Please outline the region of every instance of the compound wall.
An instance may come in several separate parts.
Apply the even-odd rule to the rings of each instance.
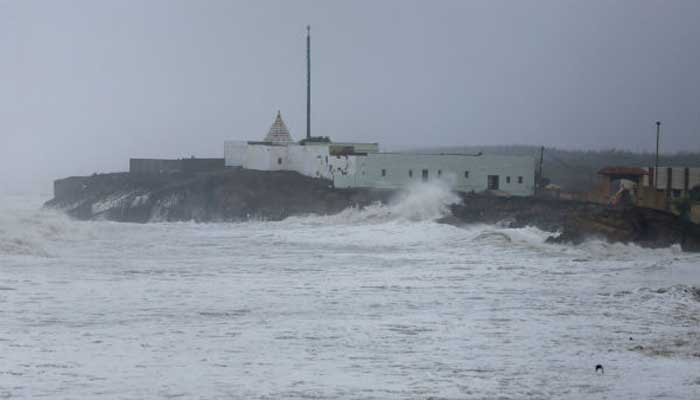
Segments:
[[[150,174],[173,173],[182,172],[183,169],[182,160],[178,159],[139,159],[131,158],[129,165],[129,172],[132,173]]]

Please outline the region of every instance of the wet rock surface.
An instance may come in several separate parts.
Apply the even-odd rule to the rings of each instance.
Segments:
[[[148,175],[123,173],[101,174],[85,177],[70,177],[55,182],[55,198],[47,202],[44,206],[63,210],[72,217],[83,220],[102,219],[124,222],[181,221],[215,222],[220,221],[236,221],[252,219],[281,220],[292,215],[315,214],[333,214],[352,206],[363,206],[376,202],[385,202],[392,196],[391,192],[375,190],[334,190],[328,181],[306,177],[295,172],[283,171],[267,172],[239,169],[228,169],[223,171],[197,174],[170,174]]]
[[[454,224],[465,223],[479,223],[502,224],[512,227],[534,226],[554,234],[546,240],[551,243],[565,243],[578,244],[587,239],[596,238],[611,242],[632,243],[645,247],[657,248],[679,244],[684,251],[700,252],[700,226],[683,220],[673,214],[657,210],[634,207],[614,209],[599,204],[541,198],[503,197],[486,195],[464,194],[462,204],[452,206],[452,215],[441,222]]]
[[[198,174],[174,174],[144,175],[124,173],[100,174],[87,177],[73,177],[55,181],[55,198],[47,202],[45,206],[61,209],[74,218],[85,220],[102,219],[124,222],[183,221],[215,222],[247,220],[251,219],[280,220],[293,215],[316,214],[335,214],[349,207],[363,207],[377,202],[386,203],[396,194],[392,191],[368,189],[334,189],[329,181],[307,177],[294,172],[284,171],[267,172],[241,169],[228,169],[222,171]],[[577,244],[591,238],[599,238],[610,242],[633,243],[646,247],[667,247],[678,243],[685,251],[700,252],[700,225],[684,221],[673,214],[657,210],[632,207],[613,209],[598,204],[533,197],[504,197],[485,194],[461,194],[462,203],[450,206],[451,214],[438,221],[455,225],[475,223],[497,224],[515,228],[533,226],[553,234],[547,242]]]

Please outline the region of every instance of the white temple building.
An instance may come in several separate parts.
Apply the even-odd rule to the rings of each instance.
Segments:
[[[395,189],[416,183],[439,180],[448,184],[455,190],[467,192],[496,191],[522,196],[534,195],[535,186],[535,161],[533,157],[521,156],[499,156],[476,154],[432,154],[380,153],[378,143],[334,143],[327,137],[311,137],[311,89],[310,26],[307,26],[306,48],[307,66],[306,138],[295,142],[279,112],[263,141],[227,141],[224,146],[225,166],[267,171],[294,171],[307,176],[329,180],[337,188],[365,187]]]
[[[535,194],[535,161],[533,157],[523,156],[500,156],[476,154],[434,154],[380,153],[378,143],[336,143],[324,137],[314,137],[295,142],[279,112],[263,141],[226,141],[224,148],[226,166],[268,171],[282,170],[295,171],[307,176],[330,180],[336,188],[366,187],[396,189],[415,183],[439,180],[448,184],[455,190],[467,192],[498,191],[513,195],[528,196]]]

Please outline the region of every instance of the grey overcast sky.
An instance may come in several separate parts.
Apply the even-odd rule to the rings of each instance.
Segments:
[[[127,170],[129,157],[222,156],[224,139],[262,139],[279,108],[295,139],[303,137],[305,126],[305,25],[312,24],[313,133],[338,140],[379,141],[384,149],[447,145],[527,144],[587,149],[616,148],[652,151],[654,144],[654,120],[663,120],[663,151],[700,150],[700,0],[634,1],[559,0],[501,1],[332,1],[24,0],[0,0],[0,192],[39,188],[49,192],[51,179],[73,174]]]

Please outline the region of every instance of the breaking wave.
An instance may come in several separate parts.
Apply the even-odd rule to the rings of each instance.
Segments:
[[[409,243],[418,247],[440,247],[446,243],[452,246],[502,249],[511,252],[531,252],[566,257],[579,263],[604,261],[609,262],[639,259],[660,259],[659,263],[654,263],[645,268],[662,268],[672,259],[685,256],[678,246],[662,249],[645,249],[633,244],[609,243],[591,238],[580,245],[550,244],[545,241],[552,234],[533,227],[510,228],[497,225],[473,224],[457,227],[433,222],[450,214],[450,206],[462,200],[445,182],[429,182],[407,187],[386,204],[377,203],[362,208],[352,207],[333,215],[311,215],[290,217],[282,221],[251,221],[239,223],[223,223],[201,224],[192,222],[162,223],[150,223],[146,226],[102,221],[84,222],[72,220],[60,212],[40,208],[44,199],[0,198],[0,256],[29,256],[50,257],[61,254],[67,245],[91,239],[100,239],[115,233],[126,236],[145,230],[167,231],[178,230],[196,230],[198,235],[208,232],[220,232],[226,234],[251,228],[269,228],[273,237],[289,238],[296,243],[327,245],[350,243],[360,246],[396,247]]]
[[[0,217],[0,255],[14,256],[18,255],[27,256],[52,257],[52,253],[50,249],[51,244],[64,241],[68,238],[75,237],[75,234],[83,228],[80,224],[70,220],[66,215],[56,211],[41,208],[42,199],[34,198],[25,198],[7,197],[2,199]]]
[[[461,203],[461,199],[445,182],[436,181],[428,183],[420,183],[407,187],[399,192],[388,204],[376,203],[362,208],[356,207],[350,207],[337,214],[326,216],[316,216],[294,217],[287,219],[293,221],[321,222],[335,224],[380,223],[391,221],[398,221],[415,222],[435,220],[450,214],[449,205]]]

